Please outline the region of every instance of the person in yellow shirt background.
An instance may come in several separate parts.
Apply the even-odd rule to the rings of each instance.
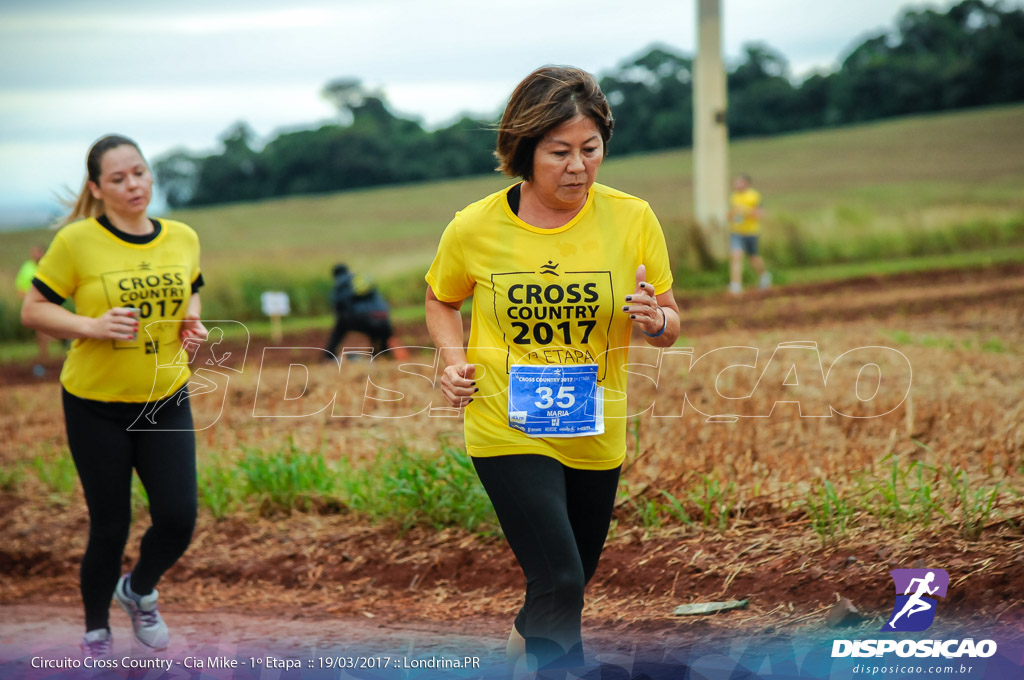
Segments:
[[[200,319],[199,237],[188,225],[172,220],[150,218],[147,214],[154,178],[136,143],[126,137],[111,135],[99,139],[87,153],[87,178],[72,212],[40,260],[22,305],[21,320],[25,326],[61,339],[74,339],[60,376],[68,444],[83,490],[89,514],[89,535],[79,577],[85,616],[84,653],[95,658],[112,654],[109,608],[113,597],[130,616],[136,639],[149,649],[167,648],[169,631],[157,608],[157,582],[185,551],[191,541],[197,510],[196,454],[195,437],[187,385],[190,375],[185,344],[204,341],[208,334]],[[146,492],[152,524],[141,540],[138,560],[130,574],[121,575],[122,558],[131,523],[131,485],[134,469]],[[74,301],[74,312],[60,306],[68,297]]]
[[[759,240],[763,215],[763,206],[761,194],[753,187],[750,175],[740,174],[734,179],[728,216],[731,230],[730,241],[730,293],[737,294],[742,292],[743,255],[749,256],[751,264],[759,278],[759,286],[763,289],[770,287],[772,279],[759,253]]]
[[[23,301],[28,291],[32,288],[32,284],[38,264],[46,250],[42,246],[36,245],[31,248],[30,259],[26,260],[19,269],[15,281],[16,289],[19,299]],[[33,374],[37,377],[43,377],[45,373],[45,363],[49,358],[49,345],[54,339],[44,333],[36,331],[36,337],[38,350],[37,357],[37,362],[33,367]]]

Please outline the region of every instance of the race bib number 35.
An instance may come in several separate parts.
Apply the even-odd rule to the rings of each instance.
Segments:
[[[597,385],[598,366],[594,364],[579,365],[511,366],[510,371],[508,399],[508,422],[510,427],[534,437],[574,437],[598,435],[604,433],[603,388]]]

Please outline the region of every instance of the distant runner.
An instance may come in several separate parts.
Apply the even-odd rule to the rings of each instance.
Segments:
[[[763,214],[763,201],[760,193],[752,187],[752,181],[749,175],[741,174],[734,181],[730,202],[731,206],[728,215],[731,229],[730,246],[731,255],[729,291],[734,294],[742,293],[743,254],[749,256],[751,264],[758,275],[760,288],[765,289],[770,287],[772,278],[759,254],[759,239]]]
[[[45,252],[44,247],[36,245],[31,248],[30,259],[24,262],[17,273],[15,281],[16,289],[19,299],[23,300],[32,287],[32,283],[39,261]],[[38,361],[33,367],[33,374],[37,377],[43,377],[46,372],[44,364],[49,358],[49,345],[54,339],[43,333],[36,330],[37,350]]]

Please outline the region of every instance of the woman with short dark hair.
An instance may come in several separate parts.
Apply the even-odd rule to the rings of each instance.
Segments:
[[[581,619],[585,586],[595,572],[610,523],[625,446],[625,370],[632,327],[637,326],[651,346],[670,347],[679,335],[679,312],[671,290],[672,278],[663,231],[650,206],[643,200],[596,183],[597,172],[607,152],[614,122],[606,100],[593,76],[577,68],[549,66],[533,71],[513,92],[499,126],[496,155],[503,173],[523,180],[462,209],[445,229],[427,279],[426,311],[428,328],[445,364],[441,388],[449,404],[465,408],[466,446],[526,579],[526,599],[515,620],[508,647],[510,662],[530,653],[538,668],[582,664]],[[474,297],[469,345],[464,347],[460,306],[470,295]]]

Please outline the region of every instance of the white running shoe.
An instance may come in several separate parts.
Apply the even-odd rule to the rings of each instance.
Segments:
[[[111,631],[105,628],[101,628],[86,632],[80,645],[81,651],[85,657],[98,658],[110,657],[112,650],[112,636]]]
[[[156,589],[148,595],[139,597],[137,600],[125,591],[131,574],[127,574],[119,580],[114,593],[115,598],[131,619],[136,638],[144,645],[152,649],[159,650],[166,648],[169,642],[169,635],[167,626],[160,615],[157,608],[158,593]]]
[[[770,272],[766,271],[760,276],[759,285],[761,289],[767,289],[771,286],[772,280],[772,276]]]
[[[742,291],[742,284],[738,282],[730,282],[728,290],[732,294],[740,294]]]

